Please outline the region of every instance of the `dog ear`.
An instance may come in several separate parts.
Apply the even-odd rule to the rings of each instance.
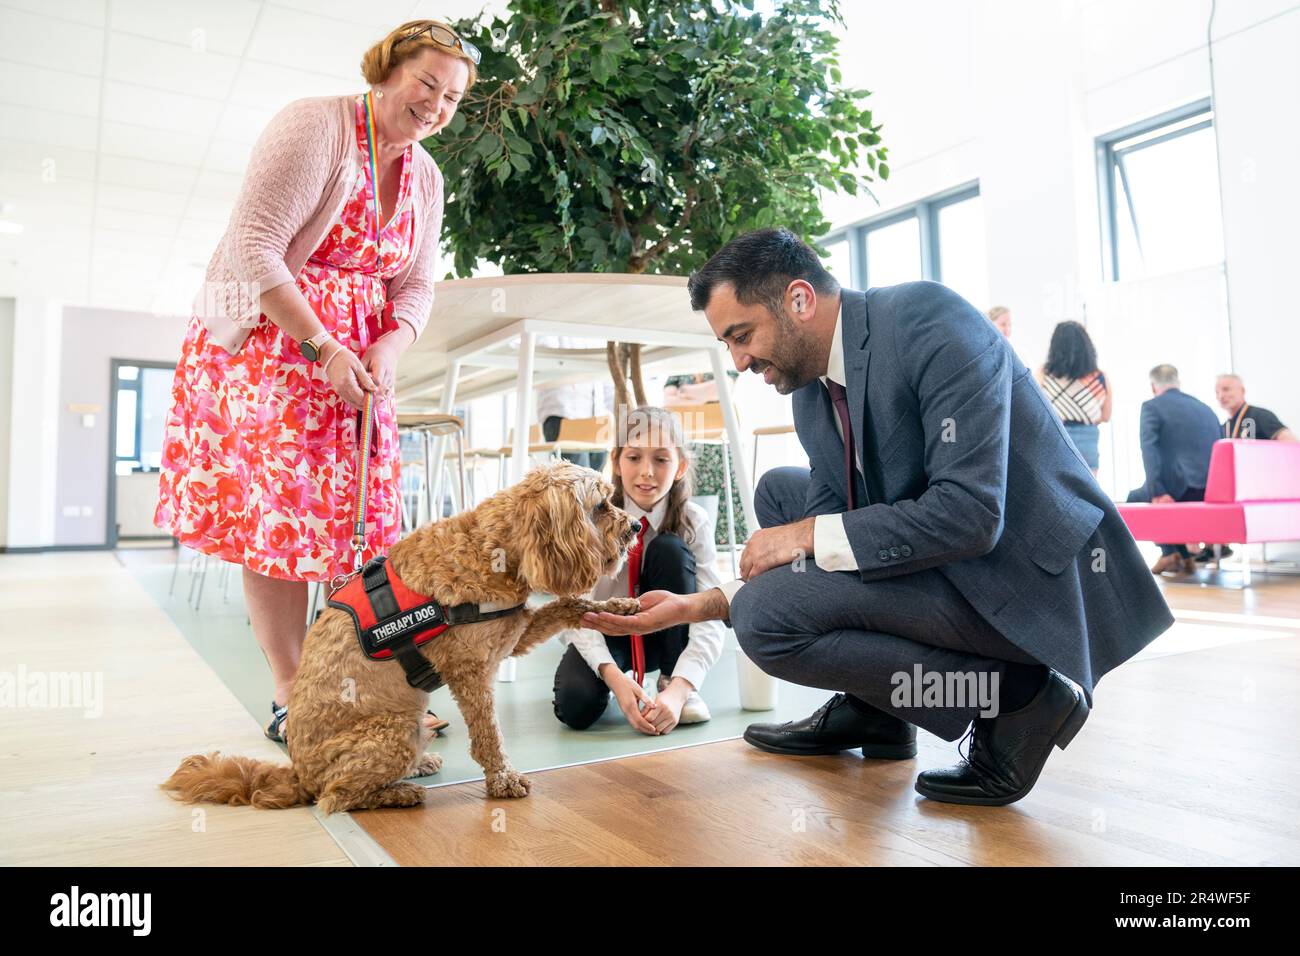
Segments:
[[[538,482],[533,492],[521,496],[520,572],[530,588],[557,595],[583,594],[594,588],[600,577],[599,546],[583,500],[581,482],[560,479],[554,468],[546,479]]]

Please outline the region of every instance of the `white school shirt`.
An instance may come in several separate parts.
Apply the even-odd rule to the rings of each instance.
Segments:
[[[817,566],[826,571],[858,570],[858,566],[846,533],[842,514],[826,514],[815,517],[814,527],[814,560]],[[826,375],[820,377],[824,386],[829,379],[846,388],[847,384],[842,336],[843,296],[832,338]],[[737,579],[719,586],[729,605],[745,582]],[[861,451],[855,447],[855,464],[859,473],[865,475],[862,464]],[[843,430],[838,413],[833,415],[834,426],[843,441]]]
[[[688,641],[673,669],[672,676],[684,678],[698,690],[709,670],[719,659],[725,638],[725,628],[722,621],[691,622],[688,632]],[[715,529],[705,510],[693,501],[685,504],[685,517],[694,531],[694,540],[689,546],[696,560],[697,591],[705,591],[722,586],[715,565],[717,557],[714,536]],[[565,629],[560,635],[563,644],[575,646],[596,674],[603,663],[615,663],[603,634],[591,628]],[[645,534],[643,548],[647,548],[656,535],[667,509],[667,498],[661,500],[648,515],[626,495],[623,510],[636,519],[648,518],[649,527]],[[590,594],[593,601],[628,596],[628,571],[626,561],[618,576],[602,578]]]

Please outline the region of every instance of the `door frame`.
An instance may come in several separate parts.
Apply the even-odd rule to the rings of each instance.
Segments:
[[[151,369],[175,371],[177,363],[160,362],[155,360],[136,360],[120,358],[110,358],[109,401],[108,460],[107,500],[105,509],[106,521],[106,548],[113,549],[118,546],[118,538],[116,516],[116,483],[117,479],[116,466],[116,446],[118,411],[118,369],[124,366],[132,366],[142,369]]]

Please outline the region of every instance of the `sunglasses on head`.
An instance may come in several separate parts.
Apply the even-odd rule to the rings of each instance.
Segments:
[[[460,37],[448,27],[440,24],[431,23],[399,39],[397,43],[415,39],[426,34],[438,45],[454,49],[458,49],[462,52],[476,65],[480,64],[481,52],[476,46]]]

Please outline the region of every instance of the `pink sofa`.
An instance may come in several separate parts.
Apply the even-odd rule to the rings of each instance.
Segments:
[[[1213,446],[1204,501],[1166,504],[1120,503],[1116,506],[1136,540],[1164,542],[1204,542],[1208,544],[1243,544],[1300,540],[1300,443],[1259,440],[1223,439]]]

